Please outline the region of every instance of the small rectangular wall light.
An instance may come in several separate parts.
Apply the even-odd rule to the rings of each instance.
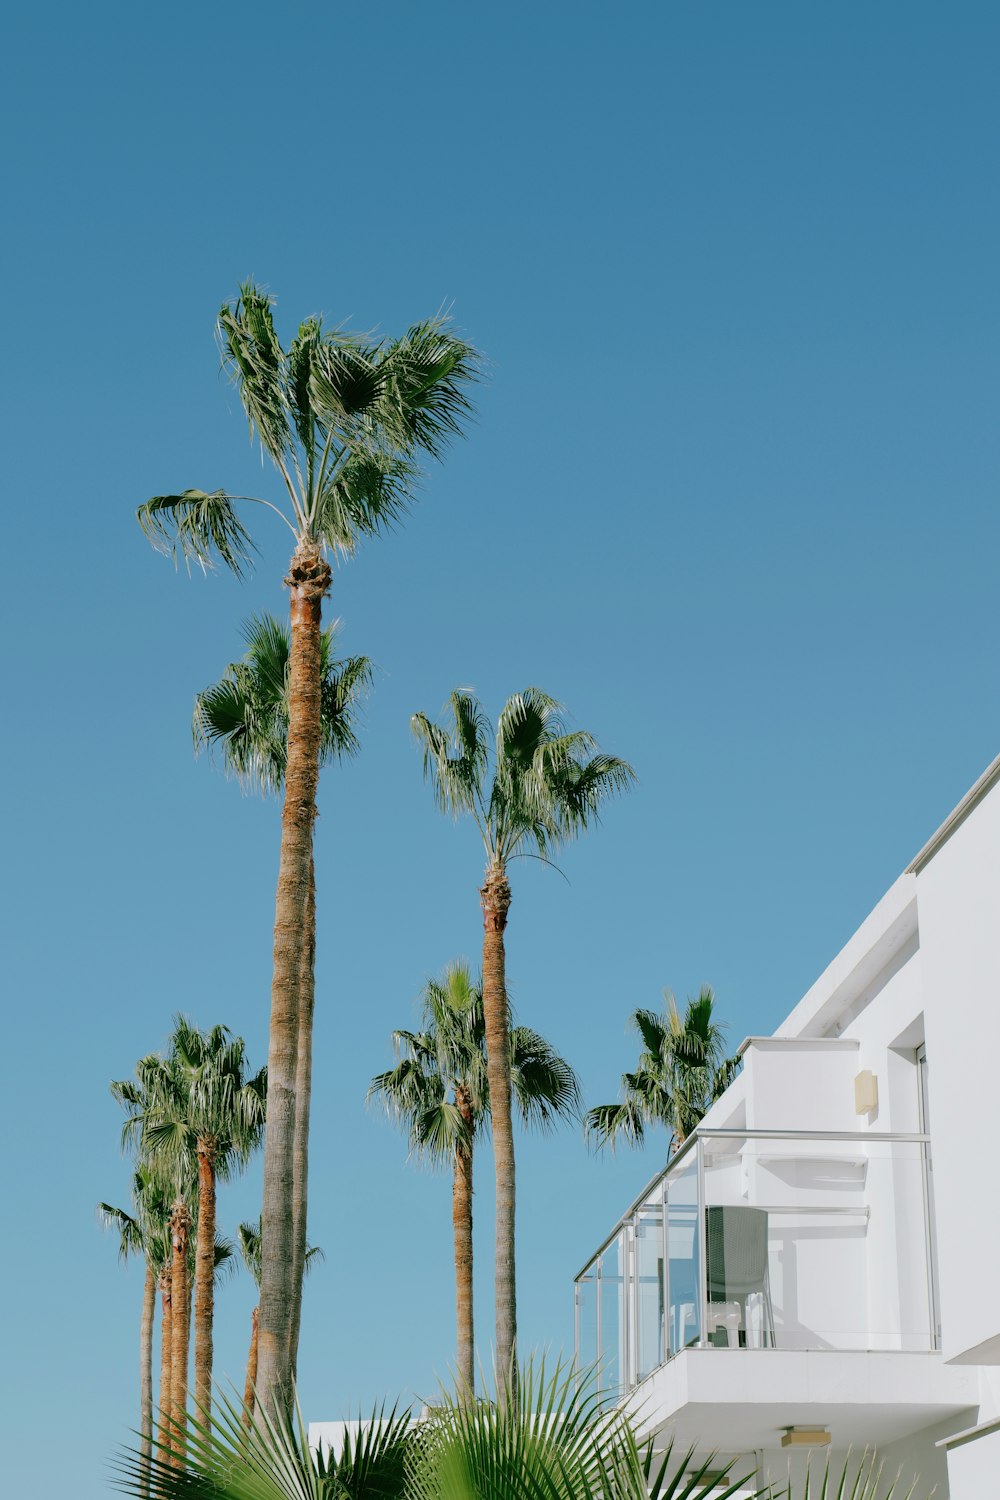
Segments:
[[[855,1112],[859,1115],[869,1114],[878,1108],[878,1086],[876,1074],[869,1070],[864,1070],[857,1074],[854,1081],[855,1099]]]
[[[832,1440],[829,1431],[823,1428],[809,1427],[789,1427],[784,1430],[781,1440],[781,1448],[802,1447],[812,1447],[829,1446]]]

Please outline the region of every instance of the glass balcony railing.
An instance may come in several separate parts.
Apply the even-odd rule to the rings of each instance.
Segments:
[[[685,1348],[836,1350],[927,1350],[936,1347],[932,1241],[928,1210],[929,1137],[918,1134],[789,1132],[699,1129],[644,1191],[575,1281],[575,1325],[577,1369],[598,1365],[602,1390],[623,1395]]]

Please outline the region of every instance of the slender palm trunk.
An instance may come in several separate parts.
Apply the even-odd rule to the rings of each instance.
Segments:
[[[259,1305],[253,1309],[251,1338],[247,1363],[242,1417],[244,1428],[251,1428],[254,1410],[258,1360],[258,1343]]]
[[[148,1495],[149,1489],[149,1474],[148,1465],[152,1450],[152,1351],[156,1296],[156,1277],[151,1264],[147,1259],[145,1273],[140,1331],[140,1450],[143,1469],[143,1492]]]
[[[215,1166],[216,1140],[211,1135],[198,1139],[197,1146],[199,1181],[198,1226],[196,1240],[194,1298],[195,1347],[194,1354],[194,1397],[201,1414],[207,1416],[210,1410],[213,1356],[214,1285],[215,1269],[216,1189]]]
[[[175,1465],[181,1466],[186,1436],[187,1375],[188,1371],[188,1263],[191,1216],[185,1203],[179,1199],[174,1203],[171,1215],[171,1235],[172,1253],[171,1276],[171,1382],[170,1411]]]
[[[484,923],[483,956],[483,999],[488,1079],[496,1177],[495,1288],[497,1381],[500,1399],[516,1388],[515,1167],[511,1104],[509,1017],[505,980],[504,936],[511,895],[503,866],[495,862],[488,867],[481,895]]]
[[[456,1289],[457,1369],[459,1393],[461,1400],[474,1400],[475,1389],[474,1311],[473,1306],[473,1184],[472,1109],[465,1091],[458,1087],[455,1096],[456,1104],[469,1132],[469,1140],[455,1149],[453,1171],[452,1208]]]
[[[296,1084],[300,977],[308,940],[306,919],[321,735],[321,606],[330,581],[330,570],[316,547],[303,545],[296,550],[286,582],[290,590],[289,721],[278,882],[276,897],[264,1161],[258,1390],[263,1410],[287,1414],[292,1403],[291,1334],[293,1311],[293,1194],[295,1131],[308,1133],[308,1120],[296,1107]]]
[[[161,1451],[160,1458],[165,1458],[170,1441],[171,1379],[172,1351],[172,1302],[171,1269],[168,1265],[160,1272],[159,1281],[161,1300],[161,1340],[158,1437]]]
[[[310,857],[306,915],[307,941],[302,957],[299,988],[299,1016],[296,1070],[296,1112],[293,1159],[292,1213],[293,1217],[292,1314],[290,1334],[290,1368],[292,1379],[296,1379],[307,1233],[308,1175],[308,1141],[311,1094],[313,1020],[315,995],[316,905],[314,860]]]

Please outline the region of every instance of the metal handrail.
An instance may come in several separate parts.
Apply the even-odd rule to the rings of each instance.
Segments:
[[[705,1128],[697,1126],[670,1159],[667,1165],[653,1176],[572,1280],[577,1282],[610,1245],[655,1188],[678,1168],[680,1164],[695,1148],[698,1141],[714,1139],[765,1140],[790,1140],[867,1143],[930,1144],[930,1134],[919,1132],[830,1131],[775,1130],[728,1128]]]

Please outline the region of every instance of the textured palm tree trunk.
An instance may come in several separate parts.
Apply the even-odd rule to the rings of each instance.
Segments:
[[[176,1200],[171,1213],[171,1240],[172,1252],[171,1275],[171,1383],[170,1406],[172,1441],[175,1464],[180,1468],[186,1436],[187,1375],[188,1371],[188,1260],[191,1217],[184,1200]]]
[[[140,1331],[140,1447],[143,1475],[143,1493],[149,1495],[149,1461],[152,1451],[152,1362],[153,1330],[156,1300],[156,1278],[152,1265],[146,1260]]]
[[[505,978],[504,934],[511,898],[510,890],[502,864],[489,865],[481,895],[484,923],[483,954],[483,998],[488,1079],[496,1179],[495,1295],[498,1396],[503,1400],[508,1390],[516,1390],[515,1167],[511,1101],[509,1018]]]
[[[296,1379],[307,1235],[309,1118],[311,1101],[312,1045],[315,992],[316,914],[315,870],[314,860],[310,857],[306,915],[307,939],[300,970],[299,995],[299,1016],[296,1071],[296,1115],[293,1157],[293,1250],[292,1287],[293,1303],[290,1336],[290,1368],[292,1379]]]
[[[456,1289],[457,1366],[460,1399],[469,1401],[475,1398],[474,1308],[473,1299],[473,1186],[472,1109],[464,1090],[456,1089],[456,1104],[469,1132],[469,1143],[460,1145],[455,1152],[453,1168],[452,1211]]]
[[[165,1457],[170,1444],[171,1378],[172,1354],[172,1295],[170,1267],[166,1267],[160,1272],[159,1283],[161,1298],[161,1339],[158,1438],[161,1450],[161,1458]]]
[[[216,1215],[215,1138],[207,1135],[197,1141],[199,1184],[198,1225],[196,1240],[194,1302],[195,1345],[194,1356],[194,1394],[197,1407],[206,1417],[210,1411],[213,1356],[213,1337]]]
[[[265,1138],[259,1339],[258,1397],[265,1412],[290,1413],[292,1400],[291,1333],[294,1301],[293,1196],[296,1129],[308,1136],[308,1117],[295,1108],[300,976],[308,945],[307,916],[310,866],[321,735],[321,607],[330,582],[330,569],[315,546],[297,548],[286,582],[290,590],[289,719],[279,869],[276,899]]]
[[[255,1400],[255,1390],[257,1378],[258,1352],[259,1305],[252,1310],[252,1330],[247,1363],[242,1418],[244,1427],[249,1430],[252,1424]]]

